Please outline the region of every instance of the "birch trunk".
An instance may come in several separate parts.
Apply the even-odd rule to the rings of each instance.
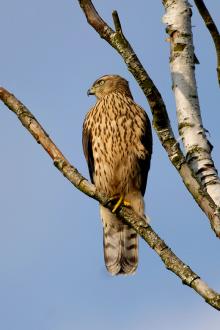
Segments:
[[[174,96],[175,95],[179,131],[186,153],[186,157],[188,162],[198,179],[205,188],[218,207],[220,204],[220,182],[211,155],[212,147],[206,136],[206,132],[203,126],[200,110],[195,75],[195,60],[191,26],[191,10],[190,5],[187,0],[164,0],[163,2],[166,11],[162,21],[167,25],[167,32],[170,37],[171,56],[170,57],[170,67],[172,76]]]

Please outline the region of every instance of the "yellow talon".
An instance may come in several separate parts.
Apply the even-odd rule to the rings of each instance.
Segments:
[[[124,199],[123,204],[124,206],[131,207],[131,203],[125,200]]]

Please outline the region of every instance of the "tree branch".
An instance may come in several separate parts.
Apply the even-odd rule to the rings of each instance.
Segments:
[[[216,25],[203,0],[194,0],[195,3],[200,14],[204,21],[206,26],[210,33],[214,43],[216,52],[217,60],[217,73],[219,85],[220,87],[220,35]]]
[[[42,146],[52,159],[54,164],[67,179],[78,189],[90,197],[97,200],[100,203],[111,210],[113,207],[107,196],[97,190],[94,185],[90,184],[68,161],[49,137],[49,136],[29,110],[12,94],[3,88],[0,88],[0,98],[9,109],[15,113],[22,124],[32,135],[38,143],[42,145]],[[207,303],[216,309],[220,311],[220,295],[209,287],[205,282],[175,255],[162,239],[157,235],[149,224],[148,224],[130,208],[122,206],[117,212],[118,216],[132,226],[136,231],[160,257],[167,269],[173,272],[181,279],[183,283],[192,288],[201,296],[204,298]]]
[[[187,160],[194,172],[196,176],[216,204],[220,206],[220,181],[213,161],[211,155],[212,147],[207,138],[205,130],[203,126],[198,95],[195,75],[194,54],[193,39],[191,25],[191,6],[187,0],[162,0],[166,11],[162,21],[167,25],[166,30],[170,37],[170,67],[173,84],[173,91],[175,96],[177,116],[179,127],[179,133],[182,139],[187,156]]]
[[[153,126],[163,146],[167,152],[170,160],[180,174],[185,185],[197,203],[207,216],[210,221],[211,226],[217,237],[220,237],[220,213],[218,208],[212,199],[203,188],[202,186],[195,177],[192,170],[188,165],[178,143],[175,138],[172,130],[164,102],[158,90],[146,71],[143,67],[134,51],[128,41],[123,34],[119,17],[116,11],[113,12],[113,19],[116,31],[113,31],[102,18],[101,18],[90,0],[78,0],[88,22],[99,34],[105,40],[121,55],[130,71],[138,83],[145,95],[150,106],[153,116]]]

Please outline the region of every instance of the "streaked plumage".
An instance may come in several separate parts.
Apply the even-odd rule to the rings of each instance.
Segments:
[[[152,150],[152,138],[150,122],[144,110],[134,102],[127,81],[118,75],[107,75],[96,80],[88,93],[93,94],[97,97],[97,103],[88,113],[85,119],[83,127],[83,146],[84,152],[88,165],[91,179],[98,189],[104,192],[110,197],[124,194],[124,199],[129,202],[135,211],[142,216],[144,215],[144,205],[143,196],[145,191]],[[113,274],[125,273],[128,274],[132,273],[136,270],[138,262],[138,238],[136,233],[129,225],[125,224],[120,220],[114,214],[104,207],[100,205],[100,211],[104,229],[104,252],[106,267]]]

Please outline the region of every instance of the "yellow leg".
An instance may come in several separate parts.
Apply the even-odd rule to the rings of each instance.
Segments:
[[[121,206],[122,202],[123,202],[124,194],[121,194],[119,199],[115,205],[112,211],[112,213],[115,213],[117,209]]]
[[[125,200],[124,199],[124,194],[121,194],[119,197],[119,198],[112,211],[112,213],[115,213],[119,207],[123,204],[123,205],[128,207],[131,206],[130,202],[129,202]]]

